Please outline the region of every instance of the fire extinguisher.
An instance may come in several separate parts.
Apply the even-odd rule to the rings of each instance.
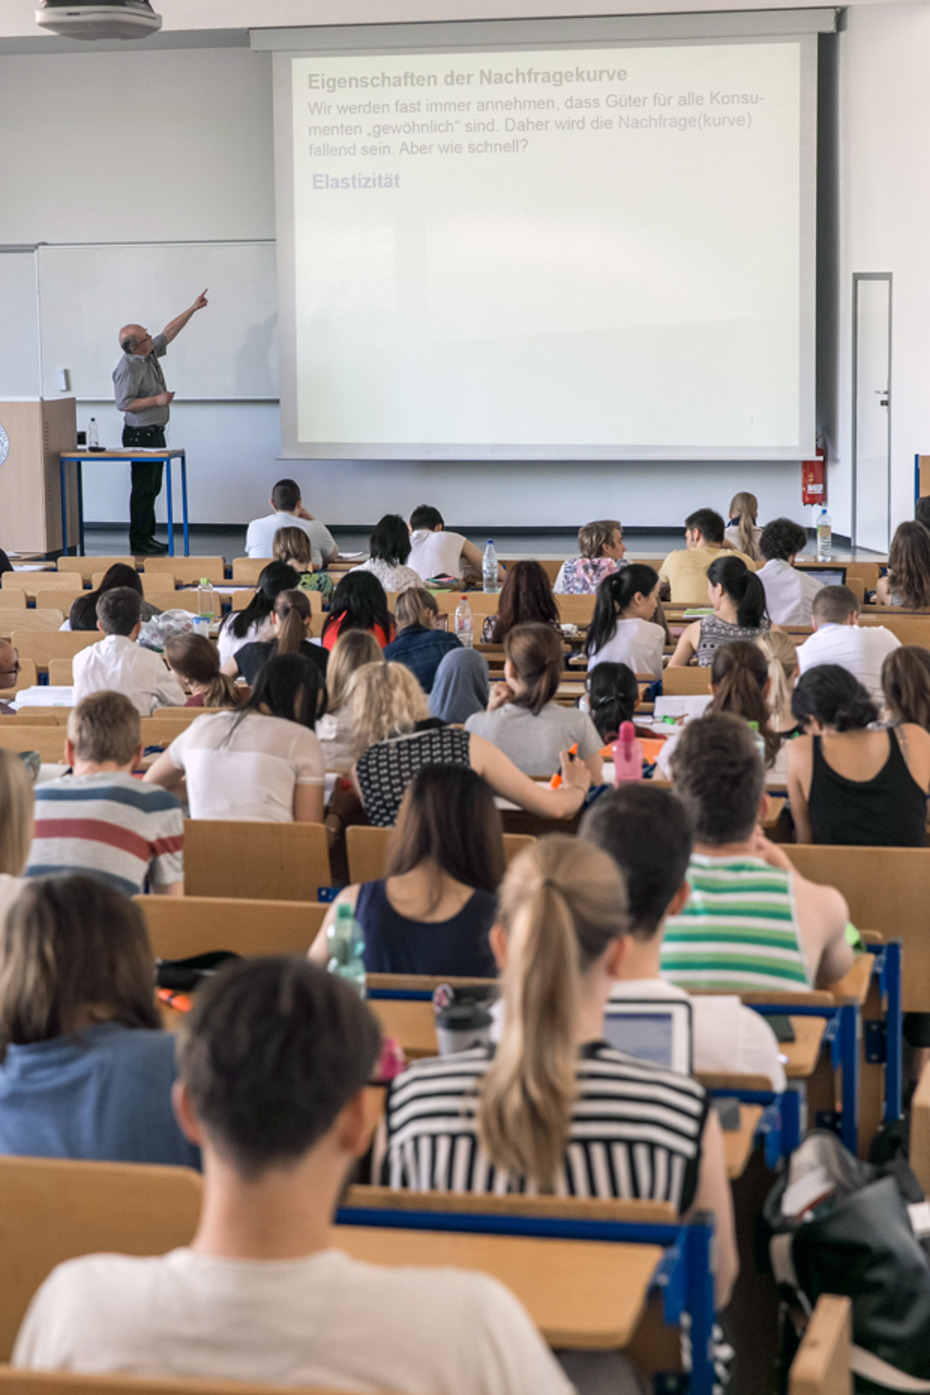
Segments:
[[[825,506],[827,500],[826,477],[826,448],[822,438],[818,436],[814,458],[801,461],[802,504]]]

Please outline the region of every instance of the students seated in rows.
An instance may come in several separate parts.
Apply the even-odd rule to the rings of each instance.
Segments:
[[[803,733],[788,746],[788,786],[790,806],[799,842],[924,847],[927,842],[927,794],[930,787],[930,735],[921,727],[907,722],[887,730],[875,729],[879,710],[861,684],[844,668],[825,663],[802,674],[793,692],[793,710]]]
[[[331,597],[335,584],[329,572],[314,569],[312,558],[312,544],[310,538],[300,527],[284,526],[275,531],[272,548],[273,560],[289,565],[298,573],[300,590],[320,592],[324,599]]]
[[[299,653],[272,658],[260,671],[249,699],[236,711],[206,714],[192,722],[150,766],[143,780],[170,790],[185,787],[191,818],[275,821],[279,822],[321,822],[323,814],[325,777],[322,750],[313,729],[320,704],[321,682],[318,668]]]
[[[481,639],[483,643],[502,644],[509,631],[516,625],[540,623],[558,627],[560,618],[558,608],[548,576],[538,561],[528,559],[517,562],[509,572],[500,593],[497,614],[488,616],[483,624]]]
[[[714,510],[703,508],[693,512],[685,520],[685,548],[669,553],[659,570],[660,581],[669,588],[669,598],[675,604],[702,606],[706,604],[706,581],[708,568],[721,554],[725,533],[724,520]],[[740,557],[752,571],[755,567],[753,560],[738,550],[729,549],[722,555]]]
[[[105,573],[98,588],[77,596],[71,605],[69,617],[60,628],[65,631],[97,631],[97,601],[102,594],[118,587],[127,587],[137,592],[141,599],[141,619],[143,624],[161,612],[144,598],[141,576],[134,566],[124,563],[115,563]]]
[[[383,650],[395,637],[394,622],[388,607],[385,591],[377,577],[367,572],[352,571],[346,574],[338,584],[333,594],[330,611],[322,628],[322,647],[331,651],[342,633],[355,629],[366,631],[372,634]]]
[[[849,914],[844,898],[833,888],[816,884],[798,874],[781,848],[766,839],[757,825],[766,808],[763,765],[746,721],[729,714],[717,714],[694,720],[685,727],[672,758],[675,792],[682,801],[694,828],[694,845],[688,871],[690,897],[679,913],[668,918],[660,962],[663,976],[685,988],[704,988],[730,992],[764,989],[794,991],[823,986],[840,979],[852,965],[852,952],[844,936]]]
[[[325,678],[329,654],[321,645],[311,643],[313,619],[310,603],[306,592],[300,589],[289,589],[277,593],[271,613],[271,633],[269,638],[251,640],[237,648],[235,652],[223,665],[223,673],[233,679],[241,678],[250,686],[254,683],[260,670],[269,659],[278,655],[299,653],[315,664],[320,671],[321,681]]]
[[[445,530],[444,519],[437,508],[422,504],[414,509],[409,518],[409,526],[411,547],[408,564],[424,583],[433,577],[450,576],[463,580],[481,581],[483,558],[479,549],[462,534]],[[499,567],[499,579],[503,578],[503,569]]]
[[[562,706],[554,700],[560,683],[563,658],[561,636],[552,626],[530,623],[510,629],[505,640],[504,680],[492,685],[487,712],[469,717],[465,724],[466,731],[478,735],[493,743],[525,774],[537,777],[554,774],[560,767],[560,753],[577,745],[577,758],[586,763],[593,783],[600,783],[602,776],[601,739],[590,717],[576,708]]]
[[[847,669],[866,689],[872,700],[878,705],[882,702],[881,671],[885,657],[900,646],[900,642],[892,632],[883,626],[874,625],[860,626],[859,603],[854,593],[845,586],[822,586],[812,602],[812,622],[815,632],[796,650],[801,675],[817,665],[834,664]]]
[[[89,1256],[61,1264],[42,1285],[21,1326],[12,1360],[16,1366],[89,1372],[113,1371],[375,1390],[452,1391],[465,1395],[571,1395],[571,1388],[525,1311],[506,1288],[480,1272],[412,1267],[397,1269],[355,1261],[332,1245],[330,1223],[350,1172],[368,1147],[372,1118],[365,1090],[380,1056],[377,1020],[349,986],[302,959],[251,959],[224,970],[201,989],[179,1042],[178,1116],[189,1137],[202,1145],[205,1201],[192,1245],[159,1257]]]
[[[766,607],[772,623],[778,625],[810,625],[813,600],[823,584],[813,573],[795,569],[794,565],[797,555],[807,544],[807,532],[802,526],[787,518],[778,518],[767,524],[759,542],[764,562],[756,573],[765,590]]]
[[[882,667],[882,683],[886,712],[893,726],[912,723],[930,732],[930,651],[919,646],[902,646],[886,657]]]
[[[171,636],[165,641],[164,654],[169,667],[187,694],[185,707],[238,707],[248,694],[245,688],[237,685],[232,678],[221,672],[217,648],[203,635],[188,632]]]
[[[32,841],[34,802],[33,787],[23,762],[16,753],[0,748],[0,925],[25,884],[23,877]]]
[[[346,887],[332,905],[310,950],[310,958],[325,967],[328,959],[327,932],[341,904],[351,905],[364,933],[364,961],[367,972],[489,978],[497,975],[488,935],[495,918],[497,891],[505,869],[501,815],[485,782],[468,767],[448,765],[423,767],[409,784],[387,849],[383,878]]]
[[[394,1081],[388,1095],[382,1180],[392,1187],[447,1191],[554,1193],[668,1200],[681,1212],[706,1209],[715,1215],[718,1307],[726,1304],[737,1269],[730,1190],[725,1171],[721,1131],[704,1089],[695,1080],[613,1050],[603,1039],[603,1018],[628,927],[624,884],[613,858],[584,840],[554,835],[523,849],[512,862],[501,886],[498,920],[490,939],[502,971],[503,1026],[499,1044],[414,1063]]]
[[[270,503],[272,514],[249,522],[245,545],[246,554],[253,558],[272,558],[275,533],[282,527],[297,527],[304,531],[311,541],[313,568],[318,569],[338,556],[338,547],[328,529],[320,522],[312,517],[303,506],[299,487],[295,481],[287,479],[277,482],[273,488]]]
[[[161,1029],[153,995],[153,956],[141,911],[135,904],[96,878],[72,875],[42,878],[28,885],[10,912],[0,934],[0,1154],[199,1166],[199,1151],[182,1134],[172,1114],[171,1093],[175,1078],[174,1037]]]
[[[686,903],[690,890],[687,878],[692,846],[691,826],[683,805],[672,792],[642,783],[622,785],[596,801],[583,820],[579,836],[597,845],[614,859],[626,883],[630,930],[621,942],[623,952],[615,969],[615,982],[610,991],[610,1002],[691,1002],[694,1069],[699,1073],[763,1074],[776,1092],[785,1089],[785,1074],[779,1059],[779,1045],[766,1019],[733,996],[701,995],[693,997],[661,976],[660,961],[666,917],[678,915]]]
[[[350,682],[349,705],[360,753],[354,768],[354,782],[370,822],[378,826],[394,825],[406,787],[421,766],[443,764],[470,766],[498,795],[543,818],[569,819],[579,812],[592,778],[585,762],[571,759],[566,749],[560,755],[563,786],[556,790],[538,785],[519,770],[502,751],[482,737],[444,724],[429,716],[427,698],[410,671],[399,664],[370,664],[358,670]]]
[[[389,514],[381,518],[370,535],[368,560],[351,570],[358,572],[369,572],[377,578],[386,592],[396,593],[421,584],[421,579],[417,572],[407,564],[411,549],[410,533],[403,519],[399,515]]]
[[[225,665],[239,649],[249,643],[268,640],[273,637],[272,615],[277,597],[283,591],[299,588],[299,576],[293,567],[274,560],[262,569],[255,592],[247,606],[242,611],[232,611],[221,623],[217,638],[217,646],[221,665]]]
[[[632,563],[616,575],[606,578],[598,588],[593,618],[587,634],[586,647],[589,672],[603,662],[624,663],[635,673],[658,679],[662,677],[665,629],[654,621],[659,601],[660,582],[658,574],[645,564]]]
[[[384,649],[384,658],[389,661],[402,663],[414,673],[425,693],[431,693],[438,666],[449,652],[463,648],[456,635],[437,628],[439,608],[435,598],[424,588],[418,584],[400,592],[396,601],[394,615],[397,638]]]
[[[106,637],[78,652],[73,659],[73,703],[78,704],[89,694],[105,690],[123,693],[142,716],[150,716],[158,705],[184,706],[185,692],[166,666],[161,656],[137,643],[141,625],[141,596],[131,588],[121,587],[104,593],[97,602],[97,627]]]
[[[918,609],[930,607],[930,533],[920,522],[903,522],[896,530],[891,544],[887,574],[878,579],[876,598],[879,604]]]
[[[362,630],[348,630],[337,641],[331,653],[326,675],[326,711],[315,723],[315,732],[320,742],[326,771],[347,775],[359,753],[355,728],[348,702],[349,681],[356,670],[367,664],[381,662],[384,654],[372,634]]]
[[[623,561],[626,550],[622,536],[622,526],[618,520],[598,520],[585,525],[578,530],[579,557],[567,559],[561,566],[552,589],[557,594],[593,594],[603,580],[628,564]]]
[[[759,509],[757,497],[748,491],[742,491],[734,495],[729,505],[728,520],[724,535],[724,540],[727,547],[740,553],[760,565],[764,560],[764,555],[759,548],[762,530],[757,523]]]
[[[681,633],[674,653],[669,662],[670,667],[687,666],[694,657],[699,666],[710,666],[717,649],[722,645],[736,640],[755,641],[771,627],[766,611],[765,594],[762,584],[739,557],[725,553],[712,562],[706,573],[705,598],[713,608],[713,613],[693,622]]]
[[[175,795],[131,777],[143,756],[139,715],[129,700],[118,692],[93,692],[72,709],[68,720],[65,757],[73,772],[36,787],[34,836],[26,875],[32,877],[58,872],[83,872],[99,878],[127,896],[138,894],[149,884],[153,893],[183,895],[183,820],[181,807]]]

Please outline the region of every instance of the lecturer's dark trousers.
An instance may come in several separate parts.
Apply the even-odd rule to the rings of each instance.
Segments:
[[[140,548],[154,536],[156,527],[155,501],[161,491],[163,478],[163,463],[143,459],[131,462],[131,482],[129,538],[130,552]],[[166,442],[164,427],[160,425],[134,427],[126,425],[123,429],[122,440],[123,447],[165,448]]]

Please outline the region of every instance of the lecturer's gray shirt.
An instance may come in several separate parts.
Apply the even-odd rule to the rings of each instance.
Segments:
[[[169,420],[170,410],[168,406],[153,406],[138,412],[127,411],[128,404],[137,399],[157,396],[166,390],[165,380],[158,359],[167,353],[167,341],[163,333],[153,337],[153,350],[146,356],[125,353],[112,374],[117,408],[124,413],[125,425],[132,427],[141,427],[166,424]]]

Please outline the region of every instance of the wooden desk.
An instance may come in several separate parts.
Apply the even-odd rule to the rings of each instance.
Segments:
[[[763,1106],[740,1104],[740,1126],[738,1130],[723,1131],[723,1135],[727,1174],[730,1181],[738,1179],[744,1172],[753,1148],[757,1128],[763,1113]]]
[[[786,1077],[790,1080],[808,1079],[813,1073],[819,1060],[826,1023],[825,1018],[810,1016],[791,1016],[789,1019],[794,1029],[796,1038],[794,1042],[779,1043],[779,1049],[787,1059],[785,1067]]]
[[[377,1017],[384,1033],[398,1041],[409,1059],[435,1056],[439,1053],[435,1027],[435,1010],[430,1000],[369,999],[369,1005]]]
[[[549,1344],[557,1348],[609,1350],[627,1347],[643,1314],[652,1277],[664,1253],[661,1246],[532,1238],[472,1233],[435,1232],[389,1228],[338,1226],[331,1229],[332,1244],[357,1260],[383,1265],[446,1266],[477,1270],[499,1279],[518,1297]]]

